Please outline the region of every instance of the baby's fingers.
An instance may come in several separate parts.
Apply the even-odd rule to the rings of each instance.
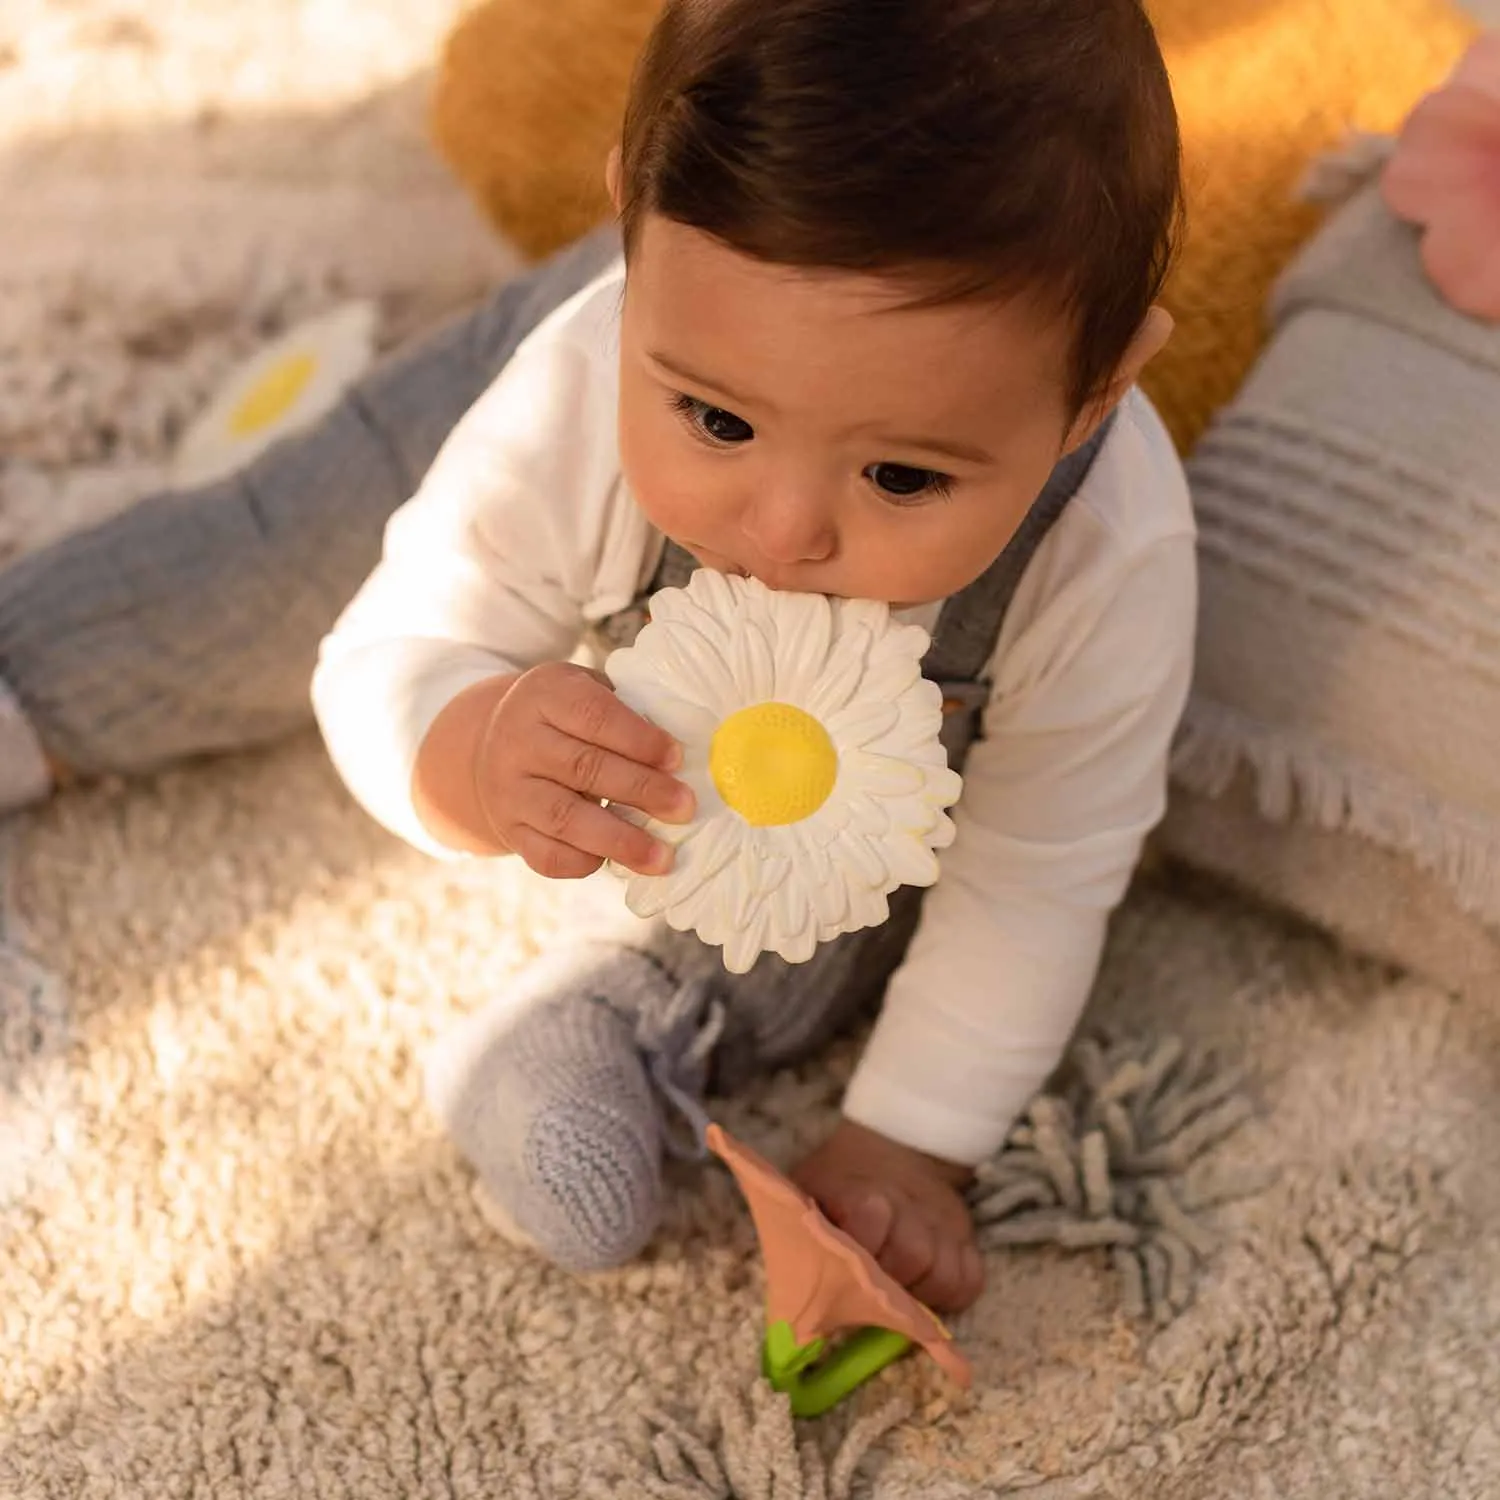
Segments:
[[[549,697],[542,707],[542,720],[571,738],[595,745],[633,762],[674,771],[681,763],[681,749],[670,735],[626,706],[604,679],[582,670],[569,674],[560,690]]]
[[[577,874],[589,874],[603,861],[611,861],[642,875],[661,875],[671,867],[672,849],[639,828],[563,785],[533,778],[522,787],[520,823],[524,826],[508,842],[534,870],[554,878],[577,878]],[[553,873],[561,857],[549,846],[560,845],[591,858],[589,866],[571,875]],[[530,843],[538,852],[543,864],[534,863],[525,846]]]
[[[510,840],[510,847],[532,870],[548,879],[568,880],[585,878],[599,869],[604,861],[527,827],[519,827]]]
[[[984,1287],[984,1265],[978,1251],[972,1244],[939,1237],[934,1258],[929,1271],[909,1286],[909,1290],[925,1305],[939,1312],[958,1312],[966,1309],[977,1300]]]
[[[897,1205],[890,1231],[877,1257],[882,1269],[903,1286],[913,1290],[923,1282],[937,1266],[939,1243],[933,1227],[925,1215],[904,1203]]]
[[[611,751],[598,744],[578,739],[545,727],[538,732],[533,766],[541,775],[595,800],[623,804],[666,822],[685,822],[692,817],[694,805],[692,793],[687,787],[663,771]]]

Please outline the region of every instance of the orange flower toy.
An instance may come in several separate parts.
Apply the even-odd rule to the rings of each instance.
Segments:
[[[828,1221],[814,1202],[774,1167],[715,1124],[707,1126],[706,1143],[729,1167],[747,1200],[761,1245],[766,1269],[767,1331],[764,1349],[764,1374],[776,1390],[788,1393],[793,1413],[800,1417],[820,1416],[914,1344],[922,1347],[963,1388],[971,1383],[971,1367],[937,1317],[889,1277],[863,1248]]]
[[[1381,180],[1382,197],[1393,214],[1422,228],[1422,262],[1434,286],[1454,308],[1477,319],[1500,322],[1500,32],[1490,32],[1477,40],[1446,83],[1418,104],[1405,123]]]

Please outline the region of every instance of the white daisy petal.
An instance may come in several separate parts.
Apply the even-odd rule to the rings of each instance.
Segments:
[[[649,640],[669,627],[681,627],[707,634],[718,633],[722,628],[716,616],[702,608],[686,589],[668,588],[660,591],[649,601],[649,620],[637,639]],[[710,630],[703,630],[706,621],[714,621]]]
[[[838,602],[841,629],[850,630],[861,627],[867,631],[873,639],[879,638],[892,628],[889,606],[873,600],[848,598],[841,598]],[[897,625],[896,630],[907,628]]]
[[[762,627],[755,621],[746,621],[733,638],[730,661],[736,692],[743,695],[742,702],[751,704],[771,700],[774,696],[776,677],[772,647]]]
[[[796,934],[812,917],[810,902],[799,881],[787,880],[767,893],[775,928],[783,936]]]
[[[909,796],[887,800],[877,804],[888,816],[888,832],[893,836],[924,838],[943,815],[941,810],[931,799],[920,796]]]
[[[700,567],[693,575],[688,591],[706,612],[721,620],[732,621],[740,611],[742,595],[737,593],[735,585],[741,582],[715,570]]]
[[[649,713],[643,715],[684,746],[708,745],[721,722],[710,710],[677,698],[664,695],[651,702]]]
[[[920,626],[893,622],[888,629],[877,637],[875,652],[877,666],[891,660],[902,662],[909,660],[920,663],[931,646],[931,634]]]
[[[734,920],[741,923],[750,921],[756,910],[764,905],[772,889],[771,884],[763,884],[763,872],[773,861],[759,855],[749,843],[741,848],[733,867],[737,898],[733,906]]]
[[[831,602],[822,595],[788,595],[787,610],[780,622],[776,638],[776,697],[806,707],[796,695],[808,685],[816,682],[824,667],[832,641],[833,613]]]
[[[866,838],[846,832],[840,836],[835,847],[838,856],[844,860],[857,878],[859,886],[867,888],[880,886],[886,875],[886,864],[877,848]]]
[[[613,864],[609,867],[627,878],[627,904],[636,916],[655,917],[705,884],[702,872],[704,846],[711,829],[704,825],[689,825],[686,831],[674,830],[681,833],[671,869],[664,876],[642,876]]]
[[[666,680],[680,685],[681,694],[699,703],[717,718],[722,718],[738,706],[733,677],[727,662],[701,638],[683,634],[675,636],[663,636],[653,643],[653,653],[659,657]]]
[[[726,896],[722,886],[714,883],[707,883],[694,888],[672,904],[667,911],[667,920],[678,931],[694,930],[708,942],[721,941],[722,935],[734,927],[733,914],[725,909]]]
[[[677,881],[684,889],[709,884],[721,873],[740,849],[741,843],[735,821],[724,818],[715,818],[695,826],[694,835],[678,850],[673,869],[665,879]]]
[[[755,912],[763,903],[763,897],[743,875],[743,857],[736,859],[725,874],[726,888],[723,900],[723,907],[727,924],[730,929],[741,929],[749,925]]]
[[[668,588],[658,592],[649,603],[650,624],[664,624],[672,631],[686,629],[703,636],[711,642],[721,642],[726,652],[732,630],[732,621],[706,605],[704,599],[688,588]]]
[[[935,883],[940,869],[936,857],[923,843],[909,837],[884,840],[881,847],[889,874],[903,884],[927,887]]]
[[[855,750],[841,757],[841,777],[853,795],[856,788],[861,793],[882,798],[901,797],[921,793],[926,781],[922,769],[903,761]]]
[[[883,924],[889,918],[889,903],[885,891],[878,889],[850,890],[850,908],[847,920],[849,930],[858,930]]]
[[[851,799],[841,793],[840,788],[836,783],[834,791],[827,801],[810,817],[804,820],[803,826],[826,848],[836,837],[849,823],[852,815]]]
[[[734,975],[747,972],[765,947],[765,938],[768,925],[768,909],[762,906],[750,921],[729,935],[724,944],[723,961],[727,970]]]
[[[673,884],[670,876],[650,878],[641,876],[615,865],[610,865],[615,872],[624,874],[626,881],[626,904],[633,914],[642,918],[651,918],[661,914],[679,900],[682,887]]]
[[[869,631],[864,626],[856,626],[837,640],[822,673],[809,694],[804,705],[808,711],[824,723],[848,702],[859,686],[864,669],[870,637]]]
[[[719,722],[719,717],[699,700],[665,688],[660,684],[661,668],[634,648],[611,653],[606,664],[606,675],[623,703],[649,719],[684,744],[695,744],[710,739]]]
[[[784,854],[778,854],[771,858],[761,861],[755,873],[755,886],[757,894],[763,896],[771,894],[780,888],[787,888],[793,885],[791,860]]]
[[[841,799],[841,805],[849,810],[847,826],[852,832],[878,838],[888,833],[892,826],[892,811],[886,802],[873,797],[855,795]]]
[[[818,923],[811,910],[804,910],[800,928],[789,925],[783,930],[776,952],[788,963],[802,963],[811,958],[818,943]]]
[[[909,658],[891,658],[882,662],[867,664],[866,674],[861,685],[860,696],[875,701],[899,703],[903,716],[917,716],[925,711],[926,697],[915,692],[923,684],[936,688],[922,677],[920,661]],[[934,707],[941,707],[941,694],[934,701]]]
[[[924,767],[946,768],[946,752],[938,738],[942,724],[942,714],[934,714],[926,724],[912,723],[907,724],[899,723],[886,734],[862,747],[868,753]]]
[[[900,708],[897,701],[878,698],[867,700],[861,696],[824,720],[829,734],[841,751],[863,747],[888,733],[900,718]]]
[[[740,820],[720,814],[707,821],[702,837],[702,847],[698,857],[702,863],[698,870],[699,877],[706,880],[716,877],[739,851],[744,842],[744,830]]]
[[[946,749],[936,737],[938,731],[934,730],[933,741],[912,750],[899,758],[904,758],[926,770],[944,771],[950,768]],[[875,753],[890,754],[890,750],[881,750]]]
[[[962,778],[958,773],[946,767],[930,769],[926,777],[926,785],[927,795],[934,799],[938,804],[945,807],[950,806],[958,801],[962,790]]]
[[[831,927],[837,929],[848,920],[851,910],[851,899],[847,885],[842,881],[832,881],[822,884],[809,886],[813,916],[821,928]]]
[[[709,767],[690,744],[685,753],[685,763],[674,775],[693,792],[696,804],[696,821],[707,821],[717,816],[724,808]]]
[[[692,660],[684,664],[673,637],[655,624],[643,628],[634,645],[609,653],[603,670],[618,694],[632,709],[649,717],[658,698],[684,701],[717,718],[727,679],[705,674],[701,665],[702,651],[694,651]]]

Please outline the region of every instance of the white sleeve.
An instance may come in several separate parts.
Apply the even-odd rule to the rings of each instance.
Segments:
[[[461,690],[492,676],[571,656],[587,621],[628,604],[650,541],[649,528],[620,485],[616,425],[617,382],[606,359],[565,330],[551,337],[543,327],[521,349],[452,433],[418,492],[390,519],[380,563],[322,644],[312,686],[314,711],[334,764],[353,795],[385,827],[426,852],[449,855],[424,829],[414,809],[410,783],[418,750],[436,716]]]
[[[1196,566],[1192,535],[1176,534],[1152,542],[1103,587],[1059,589],[1054,603],[998,657],[984,736],[969,752],[954,844],[942,857],[941,880],[929,894],[907,958],[892,980],[880,1018],[844,1101],[848,1118],[945,1160],[977,1165],[1001,1146],[1011,1124],[1058,1063],[1094,983],[1109,914],[1124,893],[1146,837],[1164,812],[1169,750],[1190,680],[1196,608]]]

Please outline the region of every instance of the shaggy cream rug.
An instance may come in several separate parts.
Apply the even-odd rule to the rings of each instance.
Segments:
[[[1181,879],[1142,882],[1118,918],[1089,1025],[1141,1046],[1174,1036],[1249,1064],[1254,1117],[1182,1174],[1166,1162],[1160,1178],[1211,1233],[1191,1302],[1159,1321],[1140,1319],[1106,1249],[993,1248],[987,1296],[955,1329],[977,1364],[975,1392],[959,1397],[923,1362],[904,1361],[823,1422],[797,1427],[755,1378],[760,1275],[746,1218],[721,1173],[680,1172],[667,1228],[646,1262],[583,1282],[551,1272],[495,1239],[471,1201],[467,1175],[420,1105],[416,1060],[423,1044],[568,926],[571,896],[508,868],[440,868],[393,844],[352,807],[310,738],[271,752],[174,772],[144,786],[78,791],[5,829],[0,935],[0,1497],[665,1497],[669,1500],[1132,1496],[1481,1497],[1500,1491],[1500,1016],[1369,966],[1224,894]],[[354,289],[380,296],[391,339],[460,301],[506,264],[422,151],[419,67],[454,6],[449,0],[10,4],[0,16],[0,536],[12,551],[128,500],[157,474],[175,428],[261,333]],[[729,1127],[783,1159],[828,1122],[852,1056],[850,1045],[727,1106]]]

